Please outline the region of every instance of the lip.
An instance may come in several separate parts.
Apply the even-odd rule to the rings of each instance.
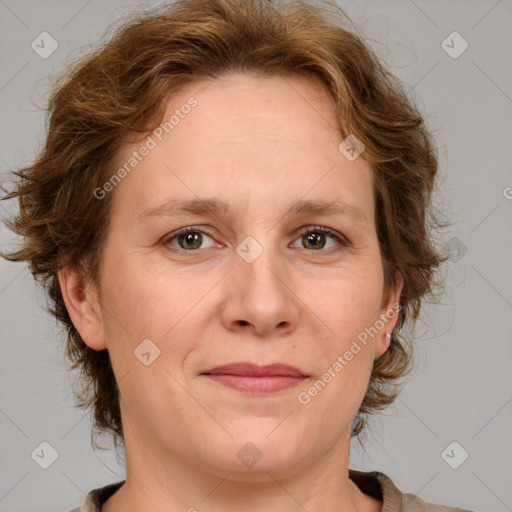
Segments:
[[[296,386],[303,382],[308,376],[299,371],[298,369],[288,365],[279,363],[263,366],[247,362],[239,362],[215,367],[202,374],[219,383],[245,393],[260,394],[274,393],[283,390]]]

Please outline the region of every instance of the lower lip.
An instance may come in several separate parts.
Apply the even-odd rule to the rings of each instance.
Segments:
[[[206,375],[210,378],[219,383],[242,392],[260,394],[266,394],[276,392],[297,386],[304,381],[307,377],[277,376],[264,376],[256,377],[222,374]]]

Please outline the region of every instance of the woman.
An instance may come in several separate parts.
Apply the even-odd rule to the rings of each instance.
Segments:
[[[127,480],[91,491],[79,511],[202,510],[290,511],[301,510],[385,511],[463,510],[424,503],[419,497],[402,493],[385,473],[349,470],[350,440],[364,429],[366,416],[393,402],[397,395],[396,381],[409,371],[411,348],[403,329],[417,318],[423,298],[434,290],[434,272],[443,260],[432,243],[431,195],[438,166],[433,144],[419,113],[355,31],[346,30],[344,13],[333,6],[315,7],[298,1],[283,5],[253,0],[192,0],[178,2],[126,22],[106,45],[76,62],[56,85],[48,107],[51,114],[47,143],[34,165],[17,173],[21,180],[9,197],[19,197],[21,213],[9,226],[28,241],[21,251],[3,256],[13,261],[26,261],[47,286],[54,316],[68,328],[67,356],[82,372],[87,386],[78,403],[93,408],[96,430],[110,432],[126,452]]]

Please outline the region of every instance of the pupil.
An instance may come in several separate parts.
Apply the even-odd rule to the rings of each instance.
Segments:
[[[320,243],[321,237],[325,236],[324,235],[315,233],[309,233],[311,234],[307,235],[307,239],[308,245],[311,241],[312,242],[312,246],[313,245]],[[322,246],[324,245],[322,244],[321,244]]]
[[[201,235],[198,233],[187,233],[183,235],[179,238],[183,237],[182,240],[184,239],[185,247],[183,245],[180,240],[180,245],[181,245],[183,249],[197,248],[200,247],[201,243]],[[190,245],[187,244],[192,244],[192,248]]]

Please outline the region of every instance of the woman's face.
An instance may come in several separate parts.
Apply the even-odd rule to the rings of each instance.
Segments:
[[[226,470],[241,472],[293,470],[320,458],[336,447],[348,448],[351,426],[367,388],[374,360],[387,349],[385,331],[391,332],[397,317],[392,314],[401,286],[386,298],[375,221],[371,168],[362,155],[351,162],[340,149],[332,100],[320,86],[301,78],[258,78],[235,74],[186,86],[169,101],[162,126],[147,139],[124,148],[117,165],[130,170],[113,189],[112,217],[105,248],[96,318],[72,317],[86,343],[96,349],[108,348],[119,387],[122,418],[128,446],[135,443],[149,459],[184,461],[225,477]],[[302,376],[247,377],[206,375],[215,367],[242,362],[263,365],[283,364],[295,368]],[[180,203],[214,201],[219,209],[179,209]],[[295,208],[310,202],[336,204],[334,209]],[[177,236],[183,227],[192,232]]]

